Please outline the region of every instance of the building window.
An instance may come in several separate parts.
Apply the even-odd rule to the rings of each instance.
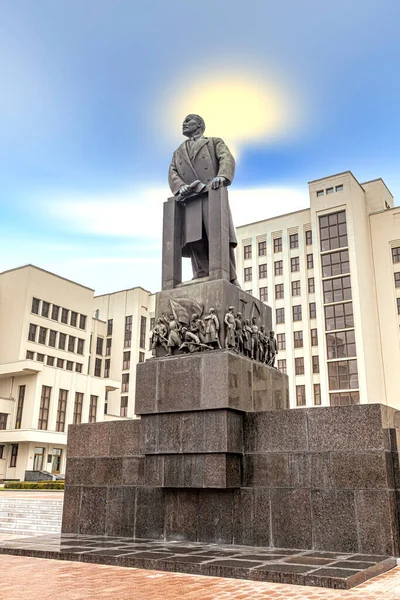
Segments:
[[[112,343],[112,339],[111,337],[106,339],[106,343],[105,354],[106,356],[110,356],[111,354]]]
[[[268,288],[266,287],[262,287],[259,289],[259,293],[260,301],[265,302],[269,301],[268,300]]]
[[[78,338],[77,341],[77,351],[76,349],[77,354],[83,355],[84,351],[84,339]]]
[[[0,413],[0,430],[6,430],[7,426],[8,414],[6,413]]]
[[[261,256],[266,256],[267,245],[266,241],[260,241],[258,244],[258,255]]]
[[[31,312],[35,314],[39,314],[40,299],[34,298],[32,300],[32,305]]]
[[[397,248],[392,248],[392,259],[393,263],[399,263],[400,261],[400,247],[395,247]],[[32,311],[33,313],[33,310]]]
[[[338,330],[343,329],[350,328],[354,327],[353,308],[352,301],[344,304],[339,304],[327,306],[324,307],[325,317],[325,327],[327,331]]]
[[[252,267],[248,267],[244,268],[244,281],[247,282],[252,281]]]
[[[76,338],[73,336],[69,336],[68,341],[68,351],[70,352],[74,352],[75,350],[75,344]]]
[[[320,385],[321,384],[317,383],[313,385],[314,389],[314,405],[316,406],[320,406],[321,404],[321,392]]]
[[[76,392],[75,395],[74,411],[73,418],[73,423],[76,424],[80,424],[82,419],[83,394],[84,393]]]
[[[284,323],[285,321],[285,312],[284,308],[277,308],[276,311],[276,323]]]
[[[109,319],[107,322],[107,336],[111,336],[113,332],[113,319]]]
[[[86,321],[87,319],[86,315],[82,315],[81,313],[79,323],[79,328],[83,330],[87,329],[86,328]]]
[[[316,196],[319,197],[320,197],[324,195],[324,190],[319,190],[316,192]]]
[[[132,331],[132,316],[126,316],[125,319],[125,326],[124,343],[124,347],[130,347],[131,345]]]
[[[36,360],[40,362],[44,362],[44,354],[38,353],[36,355]]]
[[[100,358],[96,358],[95,361],[94,376],[99,377],[101,377],[102,361]]]
[[[42,307],[41,316],[48,318],[49,314],[50,307],[50,303],[48,302],[43,301],[42,303]]]
[[[276,284],[275,287],[275,299],[283,299],[284,297],[284,284]]]
[[[80,363],[76,363],[75,366],[75,371],[78,373],[82,373],[82,371],[83,365]]]
[[[298,281],[292,281],[291,285],[292,287],[292,296],[299,296],[301,295],[301,291],[300,280],[296,280]]]
[[[121,391],[124,392],[128,392],[129,390],[129,373],[126,373],[122,374],[122,384]]]
[[[296,405],[299,406],[305,406],[306,404],[305,385],[297,385],[296,388]]]
[[[290,234],[289,239],[290,249],[293,249],[298,248],[299,244],[299,240],[297,232],[296,234]]]
[[[297,357],[299,358],[295,358],[295,374],[298,375],[303,375],[304,373],[304,358],[302,357]]]
[[[53,304],[52,307],[51,319],[57,321],[58,321],[59,317],[59,315],[60,307],[56,305]]]
[[[120,417],[125,417],[127,416],[128,404],[128,396],[121,396]]]
[[[302,319],[302,309],[301,305],[296,305],[292,307],[293,315],[293,321],[301,321]]]
[[[307,269],[312,269],[314,268],[313,255],[314,254],[307,254]]]
[[[71,361],[66,361],[66,370],[73,371],[73,362]]]
[[[54,364],[55,358],[51,356],[47,356],[47,365],[50,366],[54,366]]]
[[[303,331],[295,331],[293,332],[294,340],[294,348],[302,348],[303,346]]]
[[[96,354],[102,356],[103,354],[103,338],[99,337],[97,337],[96,342]]]
[[[155,326],[155,318],[153,317],[151,318],[150,319],[150,331],[154,331],[153,330]]]
[[[53,330],[50,330],[49,332],[49,336],[48,345],[55,348],[56,347],[56,343],[57,331]]]
[[[318,344],[318,332],[316,328],[312,329],[311,330],[311,346],[317,346]]]
[[[104,368],[104,378],[109,378],[110,374],[110,359],[106,359],[105,361]]]
[[[276,238],[273,240],[273,244],[274,252],[281,252],[282,250],[282,237],[278,237],[280,238]]]
[[[359,399],[359,391],[355,392],[350,392],[330,393],[330,406],[341,406],[359,404],[360,400]]]
[[[130,368],[130,359],[131,355],[130,351],[124,351],[123,354],[123,364],[122,369],[125,370]]]
[[[287,373],[286,360],[287,359],[280,359],[276,362],[278,363],[278,370],[282,373],[286,374]]]
[[[141,348],[145,348],[146,332],[146,321],[147,321],[146,317],[142,316],[141,315],[140,330],[140,339],[139,344]]]
[[[283,261],[281,260],[279,261],[275,261],[274,264],[274,272],[275,276],[282,275],[283,275]]]
[[[400,272],[396,272],[395,274],[394,272],[394,278],[395,286],[396,288],[400,288]]]
[[[106,391],[105,394],[104,410],[104,414],[107,414],[108,412],[108,391]]]
[[[252,246],[250,245],[245,245],[244,248],[244,259],[251,259],[252,257]]]
[[[42,344],[46,344],[47,330],[47,328],[41,327],[39,327],[39,330],[38,343]]]
[[[60,332],[59,335],[58,349],[65,350],[66,344],[66,338],[67,338],[66,334]]]
[[[349,254],[347,250],[343,250],[343,251],[322,255],[321,259],[322,265],[322,273],[323,277],[328,277],[350,273]]]
[[[286,334],[284,333],[281,333],[277,334],[277,349],[280,350],[285,350],[286,348]]]
[[[57,358],[57,367],[63,369],[64,367],[64,361],[63,359]]]
[[[77,327],[78,313],[71,311],[70,320],[70,325],[74,327]]]
[[[4,447],[5,447],[4,445],[0,445],[0,459],[3,459],[4,455]]]
[[[333,187],[330,187],[326,189],[326,194],[332,194],[334,192]]]
[[[21,427],[25,396],[26,386],[24,385],[20,385],[18,389],[18,401],[16,415],[15,429],[20,429]]]
[[[26,359],[33,360],[34,358],[34,352],[30,351],[27,351],[26,354]]]
[[[98,396],[94,395],[90,395],[89,416],[89,423],[95,423],[96,421],[97,414]]]
[[[291,272],[298,272],[300,269],[300,261],[299,257],[294,257],[292,258],[291,259]]]
[[[335,191],[338,192],[342,192],[344,187],[342,184],[341,185],[337,185],[335,188]]]
[[[260,264],[259,267],[259,278],[267,278],[267,264]]]
[[[319,365],[319,356],[317,355],[313,355],[312,358],[312,372],[316,374],[320,372]]]
[[[358,379],[357,360],[347,360],[345,361],[341,361],[329,362],[328,364],[329,390],[355,389],[358,388]]]
[[[34,342],[36,341],[36,336],[37,326],[34,324],[30,324],[29,327],[28,340]]]
[[[311,293],[315,293],[315,281],[314,277],[310,277],[312,278],[308,278],[308,292]]]
[[[69,309],[62,308],[61,315],[61,322],[65,324],[68,324]]]
[[[52,388],[47,386],[42,386],[41,398],[39,414],[38,425],[38,429],[43,430],[47,430],[51,393]]]
[[[316,318],[316,304],[315,302],[311,302],[310,304],[309,302],[309,318],[312,319]]]
[[[341,211],[327,215],[319,217],[319,222],[321,246],[321,251],[335,250],[335,249],[348,246],[346,215],[345,211]]]
[[[400,314],[400,298],[395,299],[397,300],[397,313]]]
[[[306,241],[306,245],[312,245],[312,232],[311,230],[307,230],[305,233]]]
[[[56,431],[59,432],[64,432],[65,428],[66,412],[68,394],[67,390],[60,389],[59,392],[58,406],[57,410]]]
[[[10,468],[15,467],[16,467],[17,463],[18,451],[18,444],[12,444],[11,447],[10,466]]]
[[[351,300],[352,296],[351,289],[350,276],[343,277],[338,277],[334,279],[324,280],[323,285],[324,303],[328,304],[330,303],[339,302],[347,300]]]

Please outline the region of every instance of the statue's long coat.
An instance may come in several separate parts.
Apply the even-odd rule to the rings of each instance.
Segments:
[[[227,146],[222,139],[213,137],[209,138],[203,137],[196,146],[196,151],[192,160],[189,156],[186,141],[182,143],[174,153],[169,171],[169,185],[174,195],[178,194],[181,187],[199,180],[206,185],[211,183],[212,179],[217,176],[226,177],[229,186],[233,179],[235,170],[235,161]],[[182,206],[182,255],[186,257],[190,256],[188,244],[203,239],[203,213],[208,214],[208,193],[188,199],[186,204]],[[229,242],[232,247],[236,247],[237,241],[230,209],[228,205],[229,217]]]

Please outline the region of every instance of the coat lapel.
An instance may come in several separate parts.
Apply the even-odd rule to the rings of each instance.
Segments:
[[[196,178],[197,178],[197,176],[195,172],[191,161],[188,153],[186,141],[180,145],[176,151],[176,153],[180,155],[187,163],[193,172]]]
[[[195,151],[193,158],[193,163],[195,159],[200,150],[209,142],[209,139],[207,138],[202,138],[197,145]]]

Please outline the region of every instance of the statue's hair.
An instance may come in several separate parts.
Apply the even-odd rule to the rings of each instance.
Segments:
[[[190,114],[185,118],[190,117],[191,117],[195,119],[198,123],[201,128],[203,133],[205,132],[206,127],[204,119],[200,116],[196,114]]]

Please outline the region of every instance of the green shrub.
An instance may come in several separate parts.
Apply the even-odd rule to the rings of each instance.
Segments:
[[[6,489],[39,489],[60,490],[64,490],[64,481],[43,481],[41,482],[10,482],[5,484],[4,487]]]

